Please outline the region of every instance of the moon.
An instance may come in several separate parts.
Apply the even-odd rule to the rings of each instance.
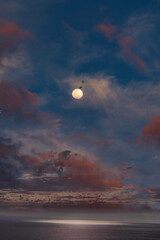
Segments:
[[[72,97],[76,99],[81,99],[83,96],[83,91],[80,89],[74,89],[72,92]]]

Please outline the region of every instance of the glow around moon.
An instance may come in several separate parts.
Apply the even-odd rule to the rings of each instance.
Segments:
[[[74,89],[72,92],[72,94],[73,98],[77,99],[81,99],[83,96],[83,91],[80,89]]]

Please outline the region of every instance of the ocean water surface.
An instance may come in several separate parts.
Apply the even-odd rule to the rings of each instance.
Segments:
[[[128,224],[114,223],[110,222],[105,224],[102,222],[98,224],[91,222],[88,223],[83,221],[74,223],[70,222],[59,222],[53,221],[55,222],[44,221],[40,222],[32,221],[24,222],[26,221],[10,221],[0,221],[0,239],[3,240],[160,240],[160,224],[141,224],[143,223],[135,224]]]

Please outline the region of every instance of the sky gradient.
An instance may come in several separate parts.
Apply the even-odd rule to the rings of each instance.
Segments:
[[[160,163],[160,51],[159,43],[160,39],[159,27],[160,19],[160,2],[156,0],[129,1],[93,0],[78,1],[70,0],[29,0],[25,2],[20,0],[0,0],[0,7],[0,150],[0,182],[1,206],[6,206],[9,200],[11,205],[18,201],[19,206],[30,206],[42,203],[50,202],[51,208],[57,200],[60,206],[65,206],[67,200],[70,206],[74,203],[76,193],[80,206],[91,203],[85,195],[92,197],[92,206],[104,205],[121,209],[138,208],[155,210],[160,209],[160,177],[159,173]],[[72,90],[81,86],[84,94],[82,99],[78,100],[72,98]],[[42,198],[47,193],[52,195],[50,200]],[[27,192],[29,198],[24,197]]]

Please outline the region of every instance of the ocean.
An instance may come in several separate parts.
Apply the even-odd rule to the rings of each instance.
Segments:
[[[122,224],[114,225],[95,225],[89,224],[91,225],[83,224],[63,224],[39,222],[34,222],[12,221],[4,220],[0,222],[0,240],[160,240],[160,224],[141,224],[143,223],[135,224],[130,224],[120,225]]]

